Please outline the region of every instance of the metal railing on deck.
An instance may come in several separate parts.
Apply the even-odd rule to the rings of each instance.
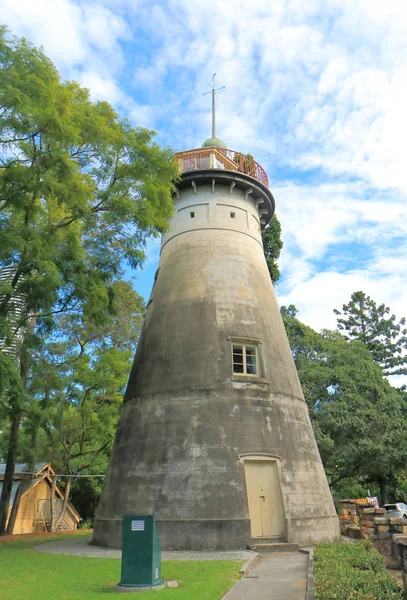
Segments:
[[[209,147],[174,153],[180,163],[182,173],[195,170],[208,169],[225,169],[240,172],[255,178],[263,184],[268,187],[268,179],[264,170],[251,156],[229,149],[222,149],[215,147]]]

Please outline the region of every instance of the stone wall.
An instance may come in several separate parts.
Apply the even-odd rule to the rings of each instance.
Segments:
[[[407,522],[402,518],[396,518],[386,517],[386,509],[372,507],[371,505],[358,503],[354,500],[349,499],[339,501],[339,517],[341,534],[354,539],[368,538],[372,541],[373,545],[383,556],[387,567],[395,568],[399,568],[400,564],[400,556],[398,551],[396,542],[397,538],[403,534],[407,534]]]
[[[400,560],[400,567],[402,571],[403,582],[404,588],[404,599],[407,600],[407,536],[401,535],[396,538],[396,544]]]

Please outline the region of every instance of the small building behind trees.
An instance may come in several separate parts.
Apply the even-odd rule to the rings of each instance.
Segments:
[[[52,477],[56,475],[50,463],[37,463],[32,472],[32,480],[29,487],[22,495],[13,532],[14,534],[31,533],[40,533],[50,531],[51,511],[51,499]],[[76,530],[81,518],[73,506],[68,502],[66,509],[59,526],[59,530]],[[14,480],[11,494],[7,520],[10,516],[14,499],[19,485],[26,474],[27,468],[26,463],[16,464]],[[55,492],[55,511],[58,516],[62,508],[64,493],[57,484]],[[0,463],[0,495],[1,495],[6,465]]]

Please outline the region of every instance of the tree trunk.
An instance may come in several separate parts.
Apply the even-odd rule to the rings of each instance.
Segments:
[[[50,498],[50,531],[53,532],[55,531],[55,522],[56,518],[55,511],[55,493],[57,480],[56,475],[52,475],[51,495]]]
[[[68,477],[66,486],[65,493],[61,510],[55,522],[55,530],[57,530],[59,525],[63,518],[64,517],[68,502],[70,492],[71,482],[71,477]]]
[[[10,434],[9,444],[6,462],[6,466],[0,503],[0,536],[5,535],[6,533],[6,524],[9,507],[12,488],[14,477],[16,460],[18,436],[22,413],[19,411],[11,413]]]
[[[17,457],[17,448],[19,429],[23,413],[19,404],[18,394],[12,389],[9,396],[13,401],[10,405],[15,407],[11,409],[10,435],[3,486],[0,502],[0,536],[6,535],[6,525],[15,470],[15,466]],[[20,373],[22,388],[25,388],[28,377],[29,367],[28,341],[34,330],[36,319],[32,317],[27,326],[23,342],[20,349],[19,364],[20,362]]]
[[[388,493],[387,482],[386,478],[382,476],[378,480],[380,491],[381,502],[381,506],[382,506],[388,503]]]
[[[15,497],[13,503],[12,509],[9,520],[7,526],[6,534],[12,536],[14,528],[22,495],[28,490],[31,484],[34,475],[25,475],[19,485],[17,489]],[[35,465],[35,461],[33,459],[28,465],[27,469],[28,473],[32,473]]]

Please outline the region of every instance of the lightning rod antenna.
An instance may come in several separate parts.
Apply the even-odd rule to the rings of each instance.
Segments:
[[[212,83],[208,85],[210,85],[211,89],[209,92],[203,93],[203,95],[206,95],[210,93],[212,94],[212,138],[216,138],[216,92],[222,89],[225,89],[225,86],[220,87],[215,89],[215,79],[216,73],[214,73],[212,79]]]

